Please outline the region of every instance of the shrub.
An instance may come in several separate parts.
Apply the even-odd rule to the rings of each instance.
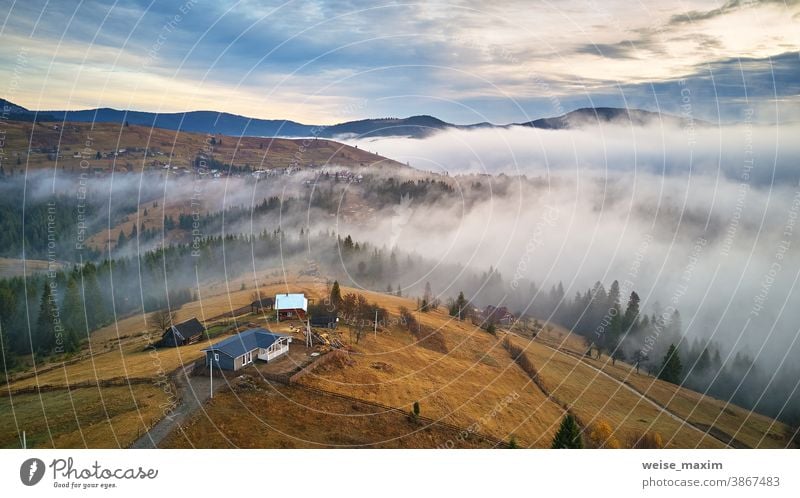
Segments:
[[[587,445],[592,448],[597,448],[616,449],[621,448],[619,440],[613,436],[613,429],[608,422],[602,419],[599,419],[592,425],[587,438]]]
[[[664,445],[662,436],[657,432],[651,431],[644,434],[636,434],[628,440],[628,447],[635,449],[661,449]]]

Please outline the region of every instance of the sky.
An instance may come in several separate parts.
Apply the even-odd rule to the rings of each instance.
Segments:
[[[605,0],[462,2],[289,1],[127,0],[0,0],[0,96],[31,109],[81,109],[99,107],[167,112],[207,109],[267,119],[289,119],[310,124],[328,124],[362,118],[430,114],[457,124],[480,122],[516,123],[590,106],[623,106],[691,115],[705,121],[741,122],[747,109],[757,109],[756,119],[765,122],[795,121],[800,109],[800,1],[708,1],[648,2]]]

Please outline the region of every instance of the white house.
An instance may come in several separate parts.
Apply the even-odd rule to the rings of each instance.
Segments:
[[[305,319],[307,312],[308,300],[303,293],[287,293],[285,294],[277,294],[275,298],[275,305],[277,320],[294,318]]]

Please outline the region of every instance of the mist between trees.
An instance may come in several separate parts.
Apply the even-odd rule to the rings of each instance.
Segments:
[[[359,183],[339,168],[259,181],[240,179],[196,182],[159,175],[91,179],[82,200],[75,194],[79,179],[61,175],[52,189],[43,176],[30,175],[26,186],[25,219],[20,209],[21,177],[0,180],[0,209],[4,209],[3,257],[30,257],[46,255],[47,204],[58,203],[55,253],[62,266],[46,274],[0,280],[0,315],[7,366],[23,366],[29,354],[54,355],[54,325],[41,312],[44,301],[57,305],[67,354],[77,349],[93,330],[123,316],[179,306],[198,297],[198,287],[285,266],[303,268],[313,261],[326,279],[347,285],[419,298],[426,306],[447,306],[453,315],[467,320],[470,310],[491,305],[507,306],[514,314],[558,323],[586,337],[595,349],[661,376],[667,363],[667,379],[794,423],[798,423],[797,366],[774,360],[792,344],[791,316],[776,316],[776,306],[767,299],[760,320],[750,326],[764,329],[776,323],[780,331],[769,341],[769,352],[757,349],[765,337],[750,333],[747,341],[737,341],[739,310],[725,311],[729,298],[747,303],[756,287],[730,284],[735,276],[756,283],[762,267],[744,265],[746,254],[730,244],[720,279],[710,284],[709,261],[715,261],[724,238],[735,191],[724,185],[718,188],[718,200],[706,213],[707,198],[689,193],[678,178],[661,178],[662,198],[689,199],[683,207],[670,201],[653,210],[654,183],[622,177],[590,178],[580,184],[563,177],[447,176],[418,173],[366,174]],[[677,307],[668,302],[678,286],[694,241],[701,235],[708,241],[691,282]],[[754,240],[758,210],[743,213],[735,235],[742,240]],[[527,256],[527,272],[520,273],[518,262],[534,232],[540,240]],[[786,211],[768,204],[770,227],[784,225]],[[635,279],[621,291],[614,279],[627,280],[632,259],[640,265]],[[101,243],[75,245],[82,228],[88,236],[101,233]],[[788,293],[786,275],[778,275],[772,291],[776,296]],[[171,208],[193,198],[200,204],[196,212]],[[645,256],[634,255],[644,234],[652,239]],[[769,253],[774,237],[755,239],[760,252]],[[792,189],[773,190],[773,197],[791,199]],[[560,211],[556,222],[543,223],[554,205]],[[85,202],[82,227],[75,211],[79,202]],[[765,195],[753,190],[748,202],[763,202]],[[709,185],[701,178],[689,187],[701,191]],[[710,286],[712,298],[700,303]],[[635,180],[634,196],[626,199]]]

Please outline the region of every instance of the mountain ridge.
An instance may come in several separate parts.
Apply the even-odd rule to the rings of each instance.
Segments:
[[[683,121],[679,116],[651,111],[610,107],[579,108],[559,116],[540,118],[520,123],[498,124],[485,122],[462,125],[450,123],[430,115],[415,115],[403,118],[371,118],[344,122],[331,125],[311,125],[283,119],[259,119],[225,112],[205,110],[167,113],[159,113],[144,111],[127,111],[107,107],[81,110],[53,110],[33,111],[0,98],[8,119],[30,121],[35,117],[41,121],[68,121],[75,122],[128,123],[186,132],[219,134],[231,136],[251,136],[296,138],[307,137],[332,138],[352,136],[363,138],[372,137],[405,136],[412,138],[423,138],[447,129],[463,130],[496,128],[501,129],[517,126],[551,130],[571,129],[606,123],[626,123],[638,125],[661,121],[673,124]],[[705,123],[695,121],[699,126]]]

